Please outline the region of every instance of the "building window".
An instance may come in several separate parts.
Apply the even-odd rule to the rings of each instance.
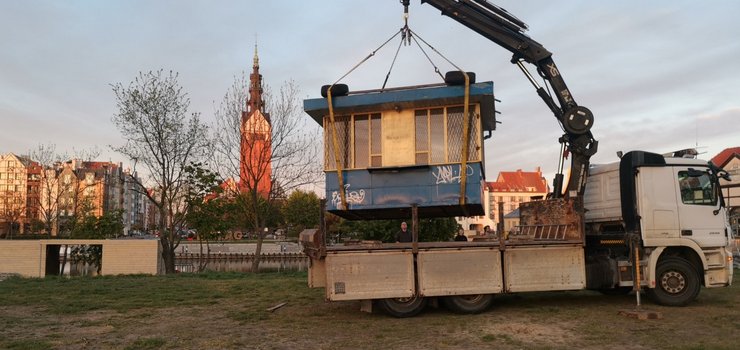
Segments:
[[[392,145],[399,145],[399,149],[390,149],[385,152],[404,152],[401,157],[388,156],[386,165],[390,164],[399,166],[456,163],[461,161],[464,137],[462,136],[464,125],[463,106],[428,108],[400,112],[389,119],[391,123],[403,123],[404,127],[408,124],[408,132],[405,130],[384,136],[392,139],[384,140]],[[379,113],[363,113],[350,115],[335,116],[334,126],[339,150],[335,152],[332,124],[328,116],[324,116],[325,171],[337,170],[335,157],[340,157],[340,166],[345,169],[359,169],[383,167],[383,141],[382,124],[383,116]],[[479,161],[481,157],[479,127],[480,119],[477,113],[477,104],[470,107],[468,161]]]
[[[415,137],[415,164],[419,165],[428,164],[430,160],[429,153],[430,146],[429,125],[429,110],[415,110],[415,128],[416,132]]]
[[[416,164],[437,164],[449,162],[460,162],[462,153],[464,121],[463,116],[464,106],[415,110],[416,146]],[[480,160],[479,151],[479,138],[475,105],[470,105],[469,136],[468,161],[476,161]]]
[[[695,171],[679,171],[678,174],[679,187],[681,192],[681,199],[684,204],[697,205],[709,205],[713,206],[717,204],[717,191],[707,172],[702,172],[699,174]]]
[[[347,116],[335,116],[335,125],[337,132],[337,140],[341,165],[345,169],[352,168],[359,169],[382,166],[382,141],[381,118],[379,113],[373,114],[362,114]],[[329,117],[325,117],[324,124],[325,130],[324,134],[325,148],[325,170],[336,170],[333,134]]]
[[[382,167],[382,143],[381,114],[372,114],[370,117],[370,140],[371,144],[370,147],[371,167]]]
[[[368,115],[356,115],[354,118],[354,168],[367,168],[369,163],[370,145],[370,132]]]
[[[335,116],[335,125],[337,136],[337,140],[339,151],[340,163],[343,168],[348,168],[350,159],[350,150],[347,146],[349,143],[351,116]],[[331,126],[330,119],[327,117],[325,121],[325,148],[326,152],[325,157],[325,168],[328,170],[336,170],[336,164],[334,146],[333,133]]]

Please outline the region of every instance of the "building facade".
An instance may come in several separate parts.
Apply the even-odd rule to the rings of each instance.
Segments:
[[[728,208],[730,224],[736,237],[740,232],[740,147],[733,147],[724,150],[711,159],[712,163],[728,172],[731,177],[731,182],[720,178],[720,185],[725,202]]]
[[[486,182],[484,189],[484,204],[485,216],[463,217],[457,217],[458,224],[467,230],[474,230],[481,234],[487,225],[492,231],[496,231],[499,223],[499,203],[503,204],[503,211],[501,216],[505,216],[513,212],[518,212],[519,204],[533,200],[545,198],[549,191],[549,187],[545,178],[542,175],[541,170],[538,166],[534,172],[526,172],[519,169],[515,171],[504,172],[500,172],[495,182]]]
[[[146,207],[149,201],[145,194],[146,189],[141,186],[141,179],[137,176],[136,172],[126,168],[123,173],[123,180],[122,184],[123,188],[123,218],[124,230],[123,234],[127,236],[145,233],[147,229],[145,217],[146,217]]]
[[[26,157],[8,153],[0,157],[0,236],[26,233],[31,229],[31,225],[38,217],[39,190],[41,171],[40,165]]]

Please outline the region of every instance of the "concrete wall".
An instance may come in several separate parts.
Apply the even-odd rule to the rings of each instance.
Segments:
[[[158,240],[27,240],[18,240],[16,241],[0,241],[0,273],[7,273],[16,274],[26,277],[45,277],[46,251],[48,245],[58,246],[63,245],[103,245],[103,250],[101,275],[131,274],[159,274],[163,272],[163,265],[161,261],[160,246]]]
[[[4,240],[0,242],[0,273],[11,273],[18,274],[25,277],[40,277],[43,272],[42,253],[42,247],[39,241],[18,241]]]

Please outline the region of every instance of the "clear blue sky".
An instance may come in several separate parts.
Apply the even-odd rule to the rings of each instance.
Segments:
[[[40,143],[54,143],[62,151],[100,146],[104,160],[129,162],[106,146],[124,144],[111,121],[116,106],[110,84],[131,81],[139,71],[163,69],[180,72],[181,83],[191,96],[191,111],[202,113],[203,120],[211,122],[214,106],[242,70],[250,70],[255,40],[259,43],[261,71],[267,84],[276,87],[289,78],[298,82],[306,98],[318,97],[320,85],[333,82],[402,26],[402,7],[397,0],[247,1],[144,0],[109,1],[0,1],[0,152],[25,153]],[[740,146],[740,81],[736,69],[740,54],[740,2],[734,1],[506,1],[496,2],[530,25],[529,34],[551,51],[578,104],[589,107],[595,114],[594,136],[600,141],[600,152],[592,159],[596,162],[615,161],[615,151],[639,149],[662,152],[700,145],[706,159],[727,147]],[[428,6],[414,0],[410,9],[410,27],[462,68],[476,72],[479,81],[494,80],[502,124],[486,144],[488,179],[493,181],[498,171],[543,167],[544,173],[553,173],[557,164],[559,126],[517,67],[509,63],[511,54]],[[388,86],[398,86],[440,82],[416,47],[403,47]],[[396,40],[345,80],[351,89],[380,88],[397,45]],[[452,69],[439,58],[434,58],[443,71]]]

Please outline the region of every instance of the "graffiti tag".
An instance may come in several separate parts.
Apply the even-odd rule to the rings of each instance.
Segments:
[[[365,190],[363,189],[358,190],[354,191],[349,191],[350,184],[346,184],[344,185],[346,200],[348,205],[351,204],[360,204],[364,202],[365,198]],[[337,191],[332,191],[332,202],[333,206],[338,208],[341,203],[341,194]]]
[[[432,174],[436,180],[436,184],[444,184],[461,183],[461,178],[460,165],[447,165],[443,166],[438,166],[433,170]],[[469,164],[466,167],[466,176],[472,176],[474,172],[473,168]]]

